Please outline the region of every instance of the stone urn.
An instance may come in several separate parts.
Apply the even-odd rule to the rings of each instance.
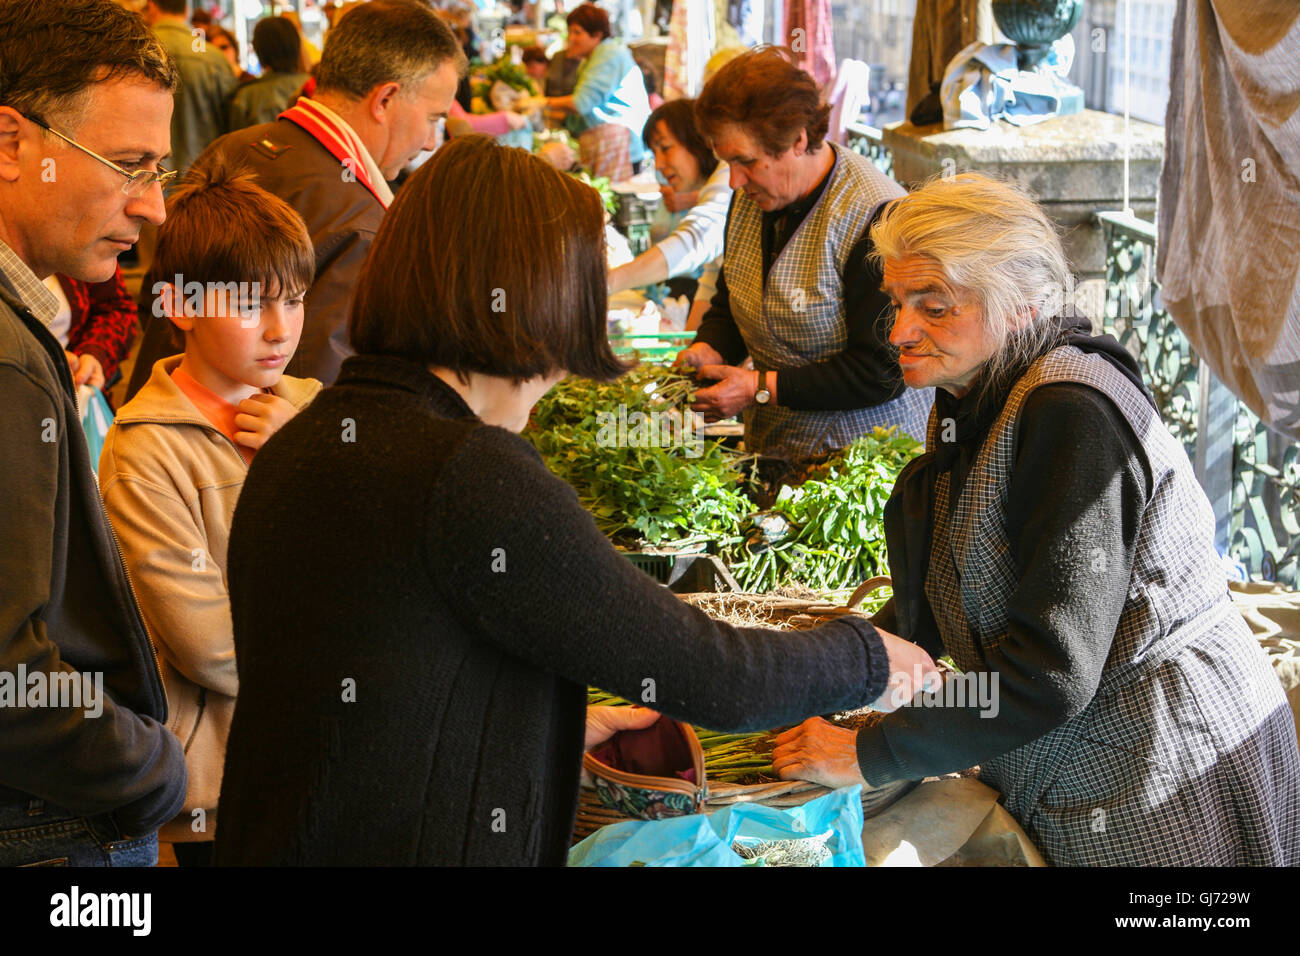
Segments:
[[[1078,24],[1082,11],[1082,0],[992,0],[992,12],[999,29],[1017,45],[1018,64],[1021,70],[1031,70],[1047,56],[1052,43],[1067,34]]]

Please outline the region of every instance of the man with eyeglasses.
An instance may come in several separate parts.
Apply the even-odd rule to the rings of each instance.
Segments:
[[[42,281],[54,272],[92,283],[114,276],[117,256],[135,243],[144,224],[164,221],[161,162],[168,153],[175,66],[140,18],[110,0],[0,0],[0,404],[6,418],[0,432],[0,802],[0,864],[153,865],[157,858],[157,827],[180,811],[187,786],[182,743],[164,727],[169,714],[156,659],[101,503],[62,348],[47,327],[58,305]]]

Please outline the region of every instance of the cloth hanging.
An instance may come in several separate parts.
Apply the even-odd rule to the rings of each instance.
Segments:
[[[1300,9],[1290,0],[1264,0],[1248,5],[1222,0],[1180,1],[1174,20],[1164,166],[1160,186],[1157,271],[1164,306],[1199,354],[1222,382],[1271,428],[1300,440]]]
[[[796,65],[808,72],[822,89],[829,89],[835,75],[835,57],[832,35],[832,18],[829,0],[785,0],[785,14],[784,35],[776,42],[790,48],[794,55]]]
[[[840,66],[829,101],[832,107],[829,123],[828,138],[835,142],[845,143],[845,130],[848,124],[856,121],[864,105],[868,103],[870,92],[870,67],[862,61],[846,58]]]
[[[993,44],[996,31],[990,4],[985,0],[917,0],[913,25],[905,113],[909,118],[918,105],[932,92],[937,93],[942,80],[953,57],[973,43]]]
[[[697,96],[702,89],[705,66],[714,49],[715,37],[713,0],[674,0],[669,27],[669,38],[665,56],[663,93],[665,100]]]
[[[1017,49],[1014,44],[972,44],[954,57],[943,78],[940,93],[945,129],[974,128],[984,130],[999,118],[1017,126],[1031,125],[1056,116],[1064,96],[1076,90],[1067,79],[1074,52],[1073,38],[1067,34],[1053,43],[1048,54],[1034,70],[1023,71],[1018,67]]]
[[[764,16],[764,0],[738,0],[736,19],[740,41],[743,45],[752,47],[763,42]]]

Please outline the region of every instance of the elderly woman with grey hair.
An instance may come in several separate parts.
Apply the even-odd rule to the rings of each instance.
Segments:
[[[908,387],[938,387],[925,453],[903,471],[887,507],[885,524],[895,592],[874,623],[938,655],[948,653],[964,673],[938,694],[926,694],[856,735],[815,718],[779,738],[774,765],[784,775],[839,785],[915,779],[976,766],[1049,861],[1058,865],[1300,865],[1300,759],[1293,720],[1278,680],[1233,605],[1213,542],[1213,516],[1180,444],[1168,433],[1132,359],[1111,336],[1093,337],[1088,322],[1061,317],[1067,269],[1059,238],[1035,201],[1010,186],[974,173],[935,181],[889,206],[871,232],[895,315],[891,334]]]

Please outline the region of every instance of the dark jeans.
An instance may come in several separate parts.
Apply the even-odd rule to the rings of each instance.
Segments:
[[[158,845],[156,832],[126,839],[110,813],[84,818],[37,799],[32,799],[20,805],[0,805],[0,866],[26,866],[30,865],[91,867],[156,866]]]

